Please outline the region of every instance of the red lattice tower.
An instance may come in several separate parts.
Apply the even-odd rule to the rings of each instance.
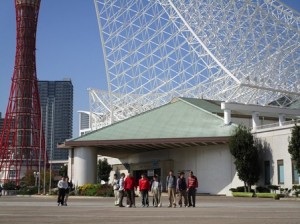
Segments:
[[[18,185],[22,176],[29,170],[37,170],[44,161],[45,145],[44,136],[41,125],[42,120],[40,102],[36,72],[36,33],[40,0],[15,0],[16,18],[16,39],[17,39],[14,71],[12,81],[9,100],[0,140],[0,144],[1,148],[0,155],[1,182],[13,181]]]

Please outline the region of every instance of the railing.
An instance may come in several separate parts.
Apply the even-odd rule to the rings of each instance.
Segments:
[[[259,126],[256,127],[255,130],[259,130],[264,129],[276,127],[289,125],[294,124],[300,124],[300,120],[292,120],[290,121],[282,122],[282,126],[281,124],[280,126],[278,122],[270,124],[263,125]]]

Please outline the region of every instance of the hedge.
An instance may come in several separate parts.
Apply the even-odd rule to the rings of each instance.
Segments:
[[[253,197],[253,193],[251,192],[232,192],[233,197]]]

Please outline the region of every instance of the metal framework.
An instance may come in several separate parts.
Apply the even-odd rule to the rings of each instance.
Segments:
[[[15,64],[9,100],[0,141],[0,176],[1,182],[13,181],[18,185],[22,176],[29,170],[38,170],[44,161],[45,151],[45,145],[44,136],[41,123],[41,111],[36,72],[36,60],[35,56],[36,32],[40,0],[15,0],[16,18],[16,37],[17,41],[16,46]]]
[[[105,112],[111,121],[123,119],[169,102],[172,98],[180,96],[265,105],[270,104],[281,106],[287,106],[299,97],[300,81],[300,15],[279,1],[275,0],[149,0],[94,0],[98,21],[105,63],[108,86],[108,91],[99,93],[91,102],[91,106],[95,113],[101,113]],[[93,107],[102,104],[102,111]]]

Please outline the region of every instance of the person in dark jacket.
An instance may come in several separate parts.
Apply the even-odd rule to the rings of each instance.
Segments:
[[[66,181],[68,185],[68,187],[65,191],[64,205],[67,206],[68,198],[69,198],[69,194],[72,190],[73,189],[73,185],[72,181],[69,180],[69,177],[66,177]]]
[[[180,172],[180,175],[177,181],[177,189],[176,189],[179,194],[179,199],[178,203],[181,208],[182,206],[182,199],[183,197],[184,206],[186,207],[188,206],[187,191],[187,187],[186,180],[184,176],[185,175],[184,172]]]

